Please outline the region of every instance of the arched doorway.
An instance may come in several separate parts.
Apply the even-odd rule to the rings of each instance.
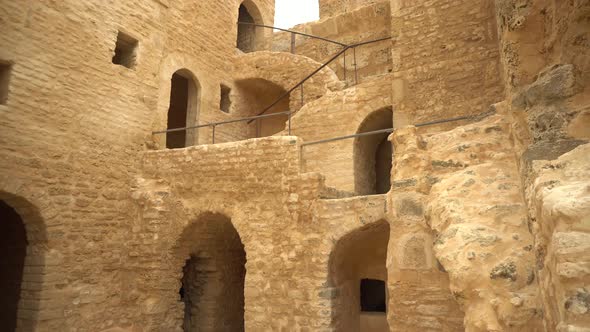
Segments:
[[[392,146],[388,139],[389,133],[356,137],[354,144],[354,164],[355,192],[360,195],[384,194],[388,192],[391,186],[390,177],[392,165]],[[391,107],[387,107],[373,112],[366,117],[359,127],[357,133],[362,133],[392,128],[393,126],[393,116]]]
[[[252,24],[262,24],[261,16],[259,11],[255,4],[252,1],[248,0],[242,3],[239,8],[237,39],[237,48],[245,53],[253,52],[257,49],[260,37],[261,37],[258,32],[260,29]]]
[[[182,268],[182,275],[179,296],[185,307],[183,327],[185,331],[244,331],[244,292],[246,253],[238,233],[232,224],[231,219],[221,214],[208,213],[199,217],[183,234],[181,238],[181,253],[186,259]]]
[[[254,116],[259,114],[263,110],[276,101],[287,92],[280,86],[267,80],[258,78],[240,80],[235,82],[236,94],[235,106],[239,116],[242,117]],[[273,135],[285,129],[285,126],[289,116],[285,114],[264,118],[251,122],[247,129],[247,133],[245,138],[264,137]],[[290,108],[290,98],[287,96],[282,99],[264,114],[270,114],[288,111]]]
[[[182,128],[195,125],[197,122],[200,90],[198,83],[190,71],[183,69],[174,73],[171,78],[171,83],[170,102],[167,117],[167,129],[171,129]],[[166,147],[170,149],[187,147],[197,143],[197,130],[180,131],[168,132],[166,136]]]
[[[5,331],[15,331],[17,323],[17,314],[21,291],[21,286],[28,243],[24,224],[19,214],[9,205],[4,201],[0,201],[0,217],[1,215],[0,227],[0,269],[0,330]]]
[[[369,331],[382,332],[389,331],[386,314],[387,308],[387,293],[386,288],[387,272],[386,267],[387,249],[389,238],[389,224],[385,219],[365,226],[346,235],[337,242],[330,256],[329,269],[330,285],[338,290],[332,304],[333,313],[332,318],[333,328],[338,331]]]

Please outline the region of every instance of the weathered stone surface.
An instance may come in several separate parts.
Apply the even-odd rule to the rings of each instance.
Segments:
[[[66,0],[60,1],[0,1],[0,195],[2,216],[0,223],[0,329],[14,330],[2,320],[9,311],[18,331],[380,331],[588,331],[590,327],[590,159],[590,1],[580,0],[320,0],[322,20],[299,25],[293,29],[350,44],[387,37],[392,38],[351,49],[266,112],[293,111],[297,113],[246,123],[231,120],[258,115],[343,47],[299,35],[291,55],[291,34],[236,24],[237,20],[273,25],[274,0],[173,1],[167,0],[92,1]],[[381,313],[362,312],[361,279],[380,280]],[[176,134],[152,133],[163,129],[202,125],[188,130],[180,146],[165,150]],[[396,131],[338,140],[312,145],[306,143],[391,127]],[[7,225],[15,220],[27,235],[18,237]],[[476,116],[440,123],[431,122],[466,115]],[[21,276],[5,278],[4,271],[21,272]]]
[[[543,103],[545,104],[570,97],[576,94],[581,87],[576,81],[575,70],[573,65],[569,64],[555,65],[541,71],[536,81],[528,86],[523,88],[523,91],[514,98],[513,105],[517,107],[526,108],[526,107]]]

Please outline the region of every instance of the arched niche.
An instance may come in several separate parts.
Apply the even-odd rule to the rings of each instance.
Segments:
[[[243,52],[246,53],[252,52],[260,49],[263,42],[264,28],[258,27],[252,24],[263,24],[262,16],[258,8],[254,2],[250,0],[246,0],[240,4],[238,11],[238,19],[237,36],[236,47]]]
[[[351,232],[339,239],[335,245],[329,260],[329,283],[335,290],[336,295],[332,302],[332,327],[338,331],[389,331],[386,314],[387,295],[386,290],[387,277],[386,262],[389,237],[389,223],[383,219],[362,227]]]
[[[183,264],[177,268],[182,269],[181,277],[179,281],[178,298],[184,305],[184,319],[182,324],[185,331],[244,331],[244,293],[246,253],[241,239],[230,218],[222,214],[214,213],[205,213],[200,216],[184,230],[180,238],[179,245],[175,254]]]
[[[360,195],[384,194],[390,190],[391,182],[390,182],[392,163],[392,146],[388,139],[389,133],[363,136],[355,138],[354,145],[354,170],[355,192]],[[385,129],[393,128],[393,115],[391,107],[386,107],[370,113],[362,122],[358,128],[357,133],[363,133]]]
[[[194,75],[187,69],[179,69],[171,77],[170,100],[167,115],[167,130],[173,129],[182,128],[196,125],[198,123],[200,90],[200,86],[198,81]],[[166,147],[170,149],[181,148],[197,144],[198,140],[198,130],[193,129],[170,132],[166,133]]]
[[[0,191],[0,326],[0,330],[5,331],[21,330],[26,331],[33,330],[37,327],[45,270],[46,233],[45,227],[38,210],[33,204],[20,197]]]

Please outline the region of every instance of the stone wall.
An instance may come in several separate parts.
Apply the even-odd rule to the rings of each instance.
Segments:
[[[583,329],[588,326],[587,288],[589,272],[586,267],[587,262],[588,230],[584,225],[588,207],[587,175],[588,169],[585,155],[590,137],[589,85],[590,59],[589,30],[590,4],[586,1],[496,1],[502,61],[504,66],[504,82],[508,97],[506,106],[510,111],[512,122],[511,131],[519,160],[519,167],[528,209],[529,226],[534,237],[534,247],[536,262],[535,274],[540,286],[543,305],[544,322],[546,330],[571,331]]]
[[[347,255],[338,255],[339,240],[374,223],[383,222],[386,211],[384,196],[378,196],[328,200],[318,199],[323,186],[323,178],[316,173],[299,174],[299,143],[294,137],[271,137],[256,140],[195,147],[174,151],[158,151],[144,154],[142,177],[137,179],[133,194],[138,217],[131,223],[132,233],[127,236],[126,245],[129,251],[124,287],[131,290],[123,305],[140,309],[129,313],[127,320],[146,330],[178,330],[183,320],[184,310],[178,294],[183,276],[182,269],[188,257],[181,249],[188,244],[185,234],[192,229],[203,229],[204,214],[212,213],[225,215],[238,233],[246,253],[246,271],[244,291],[245,305],[244,321],[246,330],[268,330],[293,329],[324,330],[342,323],[337,319],[343,311],[357,310],[358,295],[349,299],[335,277],[352,278],[344,274],[333,275],[331,258],[336,257],[346,266],[356,266],[364,272],[349,280],[355,284],[373,268],[369,275],[385,278],[385,257],[370,267],[362,257],[375,258],[371,250],[357,252],[360,256],[355,260]],[[208,231],[192,232],[192,243],[206,242]],[[362,243],[372,243],[388,233],[379,232]],[[221,256],[208,255],[219,267]],[[380,251],[385,252],[386,238]],[[219,268],[211,268],[210,272],[215,273]]]
[[[11,64],[7,102],[0,106],[0,175],[0,191],[3,200],[18,211],[26,226],[29,244],[23,288],[26,292],[20,305],[19,324],[21,330],[59,330],[98,331],[118,325],[127,326],[131,323],[124,317],[137,308],[121,306],[127,293],[122,292],[126,259],[125,239],[136,216],[132,213],[129,189],[140,167],[138,155],[152,145],[151,130],[165,129],[172,73],[183,68],[190,70],[198,80],[201,88],[200,121],[217,120],[219,83],[232,79],[230,69],[235,53],[238,1],[217,1],[209,2],[151,0],[119,2],[66,1],[27,3],[5,1],[1,4],[4,19],[0,22],[0,62]],[[111,63],[119,30],[138,40],[137,61],[133,69]],[[274,2],[270,0],[256,1],[266,23],[272,24]]]
[[[394,211],[391,238],[398,240],[390,242],[389,255],[393,257],[407,251],[412,252],[414,243],[419,243],[416,258],[408,263],[388,257],[388,271],[390,280],[403,280],[414,273],[413,281],[400,284],[390,282],[390,292],[428,295],[427,291],[436,292],[437,305],[444,309],[428,311],[429,319],[421,319],[423,301],[405,302],[413,305],[407,314],[405,330],[420,330],[426,327],[437,329],[458,329],[463,314],[448,300],[451,294],[464,313],[463,327],[471,331],[498,331],[518,327],[533,330],[540,328],[541,319],[534,268],[533,238],[528,229],[526,206],[522,196],[522,189],[517,170],[517,162],[511,147],[507,114],[493,116],[479,122],[430,136],[418,135],[413,127],[403,128],[393,134],[395,157],[390,211]],[[400,313],[394,310],[389,316],[392,323]],[[401,241],[405,236],[414,241]],[[445,297],[445,284],[449,289]],[[394,309],[402,308],[391,303]]]
[[[391,0],[392,36],[395,41],[393,51],[393,102],[396,106],[394,123],[397,127],[456,116],[481,113],[487,110],[490,105],[504,99],[495,15],[493,3],[489,0],[463,1],[438,0],[432,1],[420,0],[416,1]]]
[[[292,119],[292,133],[307,142],[354,134],[358,132],[362,122],[372,113],[387,108],[392,108],[389,96],[391,85],[386,76],[341,91],[335,91],[304,106]],[[342,191],[355,192],[355,158],[360,157],[360,154],[354,155],[355,139],[349,139],[315,145],[305,146],[302,151],[302,166],[304,172],[318,172],[326,176],[326,185]]]
[[[151,131],[166,129],[172,75],[180,70],[194,85],[190,125],[250,115],[315,69],[338,49],[321,42],[298,38],[297,55],[267,51],[273,38],[275,50],[288,51],[289,35],[257,29],[266,39],[256,43],[260,51],[246,54],[236,49],[239,1],[185,1],[153,0],[118,2],[68,1],[21,4],[3,1],[0,32],[0,203],[14,209],[25,226],[27,241],[17,319],[18,331],[180,331],[184,328],[264,331],[299,330],[303,331],[362,330],[364,324],[388,325],[359,312],[360,278],[387,280],[389,329],[397,331],[452,330],[488,331],[511,330],[581,331],[589,326],[589,188],[589,12],[588,1],[445,0],[322,1],[323,20],[295,28],[350,44],[393,34],[394,40],[357,49],[359,84],[353,85],[351,57],[347,56],[347,80],[340,61],[305,84],[303,102],[294,95],[280,107],[297,111],[292,120],[293,134],[211,145],[211,127],[193,132],[190,140],[203,146],[164,151],[165,136],[153,136]],[[393,109],[395,127],[392,188],[387,195],[353,196],[370,193],[356,183],[372,173],[356,163],[360,156],[373,154],[350,139],[304,147],[302,143],[358,133],[372,113]],[[485,111],[492,106],[499,114],[468,125],[419,130],[405,125]],[[272,24],[274,0],[247,0],[247,6],[263,24]],[[252,127],[216,127],[217,143],[252,137]],[[118,44],[133,45],[137,39],[137,49],[119,65],[112,63]],[[229,114],[220,110],[221,84],[231,87]]]

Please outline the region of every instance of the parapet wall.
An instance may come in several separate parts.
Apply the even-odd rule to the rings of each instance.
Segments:
[[[320,12],[320,18],[323,19],[336,16],[345,13],[355,10],[361,7],[371,5],[380,2],[386,2],[382,0],[319,0]]]

